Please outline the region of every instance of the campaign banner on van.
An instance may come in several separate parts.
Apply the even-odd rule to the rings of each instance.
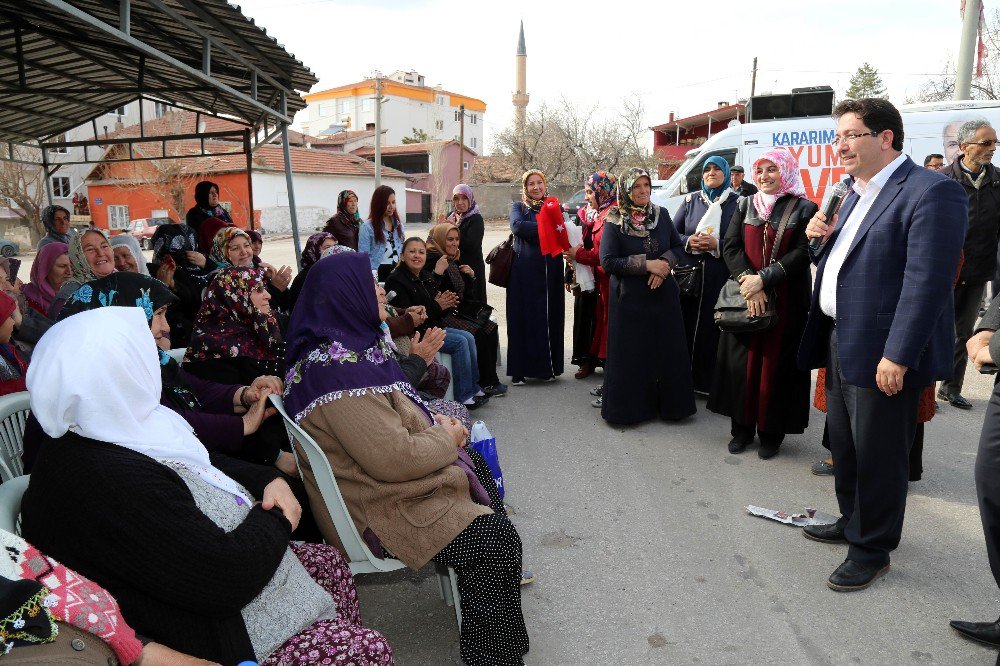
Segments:
[[[807,197],[820,206],[827,189],[845,178],[846,170],[842,165],[838,151],[831,143],[835,135],[835,129],[829,129],[809,129],[797,130],[793,129],[771,132],[771,142],[774,147],[784,147],[798,160],[803,184]],[[762,146],[758,152],[763,153],[767,148]],[[756,151],[750,150],[751,155]]]

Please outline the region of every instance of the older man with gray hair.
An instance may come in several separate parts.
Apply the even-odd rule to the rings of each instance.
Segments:
[[[955,290],[955,322],[956,334],[953,378],[942,383],[938,393],[939,398],[960,409],[971,409],[972,404],[961,395],[967,363],[966,342],[971,336],[981,306],[986,284],[993,279],[997,272],[998,235],[1000,231],[1000,172],[991,163],[997,144],[997,133],[985,119],[975,119],[964,122],[958,129],[957,139],[961,153],[940,173],[960,183],[965,189],[969,199],[969,223],[963,250],[964,261]]]

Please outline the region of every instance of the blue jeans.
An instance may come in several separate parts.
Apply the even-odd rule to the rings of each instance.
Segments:
[[[450,354],[452,358],[453,389],[454,399],[459,402],[463,402],[473,397],[481,389],[478,385],[479,380],[478,361],[475,339],[472,334],[458,329],[446,328],[446,337],[440,352]]]

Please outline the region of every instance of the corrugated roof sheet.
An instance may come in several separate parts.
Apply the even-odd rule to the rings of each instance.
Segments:
[[[132,0],[129,38],[118,32],[121,0],[65,0],[71,12],[38,0],[0,0],[0,71],[0,140],[22,141],[59,134],[143,96],[214,113],[230,115],[254,125],[260,122],[263,112],[251,99],[251,72],[257,70],[257,100],[277,112],[281,89],[290,91],[287,102],[289,115],[306,106],[299,93],[306,93],[317,81],[314,74],[236,7],[223,0]],[[210,81],[197,73],[202,71],[204,34],[212,40]],[[130,38],[196,71],[192,72],[144,50]]]

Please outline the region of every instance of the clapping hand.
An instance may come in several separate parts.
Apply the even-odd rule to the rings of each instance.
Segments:
[[[417,305],[419,306],[411,306],[405,310],[405,314],[408,314],[411,318],[416,326],[422,325],[428,318],[425,306]]]
[[[437,353],[444,344],[446,333],[444,329],[440,328],[430,328],[424,332],[422,336],[418,332],[411,336],[410,353],[421,357],[428,365],[434,360]]]
[[[281,291],[285,291],[289,285],[292,279],[292,272],[290,267],[283,265],[280,269],[274,270],[272,267],[269,277],[272,285]]]

